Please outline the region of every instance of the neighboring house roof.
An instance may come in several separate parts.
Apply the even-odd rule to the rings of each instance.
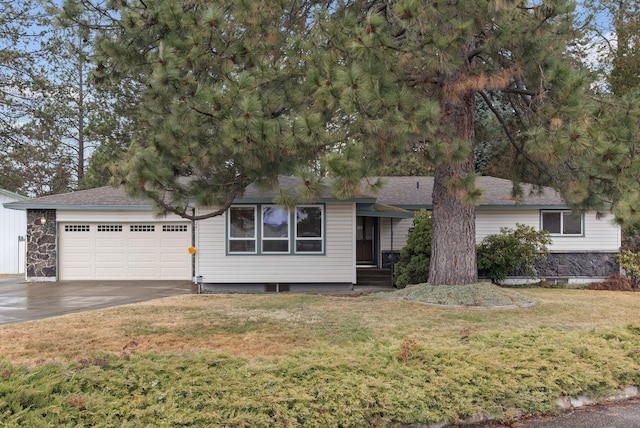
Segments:
[[[29,198],[27,197],[5,189],[0,188],[0,195],[2,195],[18,200],[25,200]]]
[[[432,203],[433,177],[407,177],[381,177],[384,184],[380,192],[373,195],[365,195],[352,199],[363,206],[370,204],[365,210],[371,215],[404,217],[405,209],[430,208]],[[153,205],[148,199],[130,197],[121,188],[107,187],[98,188],[36,198],[4,204],[6,208],[19,209],[128,209],[152,209]],[[528,184],[521,184],[522,197],[518,199],[513,197],[513,183],[509,180],[492,177],[478,177],[476,184],[482,191],[479,207],[566,207],[566,204],[558,192],[550,188],[541,188]],[[265,190],[253,185],[248,187],[243,197],[238,199],[239,203],[269,201],[278,194],[276,190]],[[280,186],[285,190],[294,191],[300,184],[300,179],[289,177],[280,177]],[[325,186],[318,197],[320,201],[336,200],[331,195],[329,187]]]

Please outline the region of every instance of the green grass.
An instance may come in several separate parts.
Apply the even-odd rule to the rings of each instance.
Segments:
[[[444,420],[459,422],[479,413],[507,421],[529,414],[557,413],[556,397],[586,395],[602,400],[618,388],[640,384],[640,323],[636,320],[640,304],[640,294],[573,290],[521,289],[526,300],[539,302],[535,307],[481,311],[430,306],[402,300],[363,297],[353,298],[305,295],[181,296],[143,304],[90,312],[0,328],[0,410],[2,426],[67,427],[213,426],[258,427],[394,426],[428,424]],[[45,335],[49,344],[44,350],[37,345]]]

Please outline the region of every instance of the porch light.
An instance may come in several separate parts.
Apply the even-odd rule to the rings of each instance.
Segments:
[[[43,217],[36,219],[34,222],[35,225],[45,225],[47,221],[45,217]]]

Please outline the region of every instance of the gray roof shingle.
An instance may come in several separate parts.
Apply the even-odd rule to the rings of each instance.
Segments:
[[[147,209],[154,206],[149,200],[129,197],[121,188],[107,187],[98,188],[36,198],[28,200],[9,203],[11,208],[24,209],[84,208],[105,209],[113,208],[132,209]],[[528,184],[522,184],[522,198],[518,200],[512,197],[513,183],[509,180],[492,177],[478,177],[476,184],[482,191],[480,206],[567,206],[558,192],[550,188],[542,188],[542,194],[535,186]],[[430,207],[432,200],[433,177],[420,177],[407,176],[403,177],[382,177],[384,185],[379,193],[372,195],[379,204],[413,208],[422,206]],[[242,199],[266,199],[274,197],[276,192],[272,190],[265,191],[251,185],[246,191]],[[300,180],[289,177],[281,177],[280,184],[283,188],[293,190],[300,185]],[[322,189],[320,198],[331,198],[330,193],[328,189]]]
[[[479,206],[566,206],[565,202],[559,193],[553,189],[547,187],[539,189],[530,184],[521,184],[522,196],[519,200],[513,197],[513,181],[493,177],[481,176],[476,179],[476,185],[482,192]],[[384,185],[380,193],[376,194],[378,203],[407,207],[428,206],[432,205],[433,177],[420,177],[406,176],[404,177],[382,177]]]

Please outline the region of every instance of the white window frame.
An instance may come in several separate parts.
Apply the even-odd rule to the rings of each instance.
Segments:
[[[552,236],[575,237],[584,236],[584,215],[580,215],[580,221],[579,219],[580,227],[580,233],[564,233],[564,221],[565,215],[573,216],[572,210],[542,210],[540,214],[540,218],[541,230],[546,230],[544,227],[544,214],[558,214],[560,218],[560,233],[553,233],[549,232]]]
[[[285,208],[272,204],[264,204],[260,206],[260,218],[261,222],[260,225],[261,235],[260,250],[261,254],[290,254],[291,250],[290,248],[291,244],[291,215],[289,211]],[[285,211],[287,216],[287,237],[269,237],[265,236],[265,217],[265,208],[277,208],[281,209]],[[280,251],[265,251],[264,246],[265,241],[282,241],[286,242],[286,250]]]
[[[294,227],[293,246],[295,254],[308,255],[313,255],[324,254],[325,250],[325,205],[313,205],[299,205],[295,207],[294,216]],[[319,209],[321,214],[320,221],[320,237],[306,237],[298,236],[298,208],[315,208]],[[318,241],[319,239],[321,247],[319,251],[298,251],[297,246],[298,241]]]
[[[258,226],[257,222],[260,217],[258,215],[258,205],[234,205],[229,208],[227,216],[227,253],[235,255],[250,254],[258,254]],[[253,237],[233,237],[231,228],[232,226],[231,216],[233,210],[238,208],[245,209],[252,209],[254,214],[254,220]],[[254,242],[254,251],[232,251],[231,246],[231,241],[252,241]]]

